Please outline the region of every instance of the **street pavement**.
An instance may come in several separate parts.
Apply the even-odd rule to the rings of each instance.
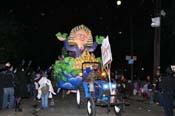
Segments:
[[[15,112],[14,109],[12,109],[0,110],[0,116],[88,116],[86,109],[86,107],[82,108],[79,109],[76,104],[76,96],[75,94],[72,94],[68,95],[63,98],[59,95],[54,96],[55,105],[46,110],[39,109],[39,107],[36,108],[32,105],[36,104],[36,102],[32,101],[32,99],[23,99],[22,103],[23,111],[24,112]],[[125,107],[125,110],[122,116],[164,116],[164,113],[162,107],[158,105],[154,104],[153,104],[149,106],[147,101],[143,100],[142,97],[133,96],[127,101],[131,104],[130,105]],[[106,107],[104,107],[96,106],[96,116],[116,116],[116,114],[114,112],[113,107],[111,107],[111,110],[108,115]],[[42,103],[38,102],[37,103],[39,105]],[[148,110],[151,109],[151,111]]]

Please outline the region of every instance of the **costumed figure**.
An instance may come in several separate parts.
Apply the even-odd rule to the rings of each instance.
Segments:
[[[62,34],[60,32],[56,34],[56,36],[60,41],[64,41],[64,47],[67,51],[71,51],[74,52],[74,57],[78,57],[82,54],[85,49],[88,49],[89,52],[92,52],[97,48],[98,44],[101,44],[104,38],[103,36],[96,36],[96,40],[97,41],[93,42],[92,35],[90,29],[89,30],[86,26],[82,25],[78,25],[80,26],[77,26],[71,30],[70,35],[67,39],[67,35],[66,33]]]
[[[74,27],[71,31],[69,36],[68,38],[66,33],[61,34],[60,32],[56,34],[57,39],[64,42],[64,46],[62,50],[62,54],[60,58],[59,56],[59,60],[56,61],[53,67],[54,67],[54,76],[57,82],[58,82],[57,85],[58,90],[63,89],[72,90],[76,90],[82,81],[82,77],[79,75],[81,71],[83,61],[84,62],[98,62],[96,61],[100,59],[96,59],[93,53],[90,54],[89,52],[93,52],[97,47],[100,43],[101,44],[104,38],[103,36],[96,36],[96,41],[93,41],[92,35],[90,29],[83,25],[81,25]]]

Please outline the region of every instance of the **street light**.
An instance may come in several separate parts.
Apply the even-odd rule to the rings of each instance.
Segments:
[[[117,0],[116,2],[117,6],[120,6],[122,2],[121,0]]]

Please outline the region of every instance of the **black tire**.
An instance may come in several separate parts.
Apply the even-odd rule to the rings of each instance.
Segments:
[[[89,100],[88,98],[87,105],[87,112],[89,116],[95,116],[96,115],[96,111],[94,99],[93,99],[91,96]]]
[[[85,94],[84,89],[82,85],[80,85],[77,91],[76,98],[77,105],[79,109],[82,105],[83,107],[85,103]]]

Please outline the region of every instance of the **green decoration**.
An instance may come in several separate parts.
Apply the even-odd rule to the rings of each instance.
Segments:
[[[63,81],[67,81],[67,78],[63,75],[63,71],[65,74],[73,74],[71,75],[75,76],[80,72],[77,70],[73,70],[73,65],[74,65],[73,61],[74,61],[72,57],[67,57],[62,60],[56,60],[56,61],[53,67],[54,69],[54,76],[56,81],[59,81],[61,78]]]
[[[63,75],[62,72],[62,68],[63,62],[58,60],[56,60],[55,64],[53,66],[54,71],[53,74],[54,72],[54,77],[57,82],[60,78],[65,81],[66,81],[66,79]]]
[[[64,48],[62,51],[62,55],[65,57],[68,57],[68,53]]]
[[[63,33],[62,36],[63,38],[67,38],[67,33]]]
[[[57,38],[62,37],[60,38],[65,38],[66,39],[68,35],[66,34],[68,33],[63,33],[62,35],[59,31],[56,35]]]
[[[72,76],[74,76],[78,75],[81,71],[80,69],[75,69],[71,71]]]
[[[96,38],[96,42],[99,44],[103,44],[102,43],[105,38],[104,36],[98,36],[98,35],[94,38]]]

